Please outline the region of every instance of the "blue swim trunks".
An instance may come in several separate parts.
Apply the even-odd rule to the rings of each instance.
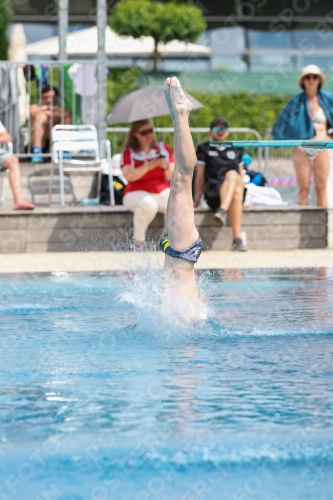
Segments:
[[[179,251],[172,249],[170,246],[168,238],[168,233],[161,238],[160,244],[160,249],[166,254],[172,257],[182,259],[191,263],[196,263],[201,255],[202,247],[202,241],[200,236],[191,246],[183,250]]]

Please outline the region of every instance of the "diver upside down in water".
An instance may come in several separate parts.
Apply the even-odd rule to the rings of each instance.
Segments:
[[[177,78],[171,77],[166,79],[164,87],[165,95],[173,122],[175,142],[174,147],[174,170],[171,182],[171,186],[166,213],[166,224],[167,234],[161,239],[160,248],[165,254],[164,269],[170,269],[175,279],[175,293],[185,298],[187,303],[190,307],[188,311],[189,317],[193,320],[197,319],[197,313],[201,303],[199,293],[194,274],[194,265],[200,257],[202,246],[202,242],[194,222],[194,212],[192,194],[192,181],[194,169],[196,162],[196,154],[189,126],[189,115],[193,107],[192,103],[187,99]]]

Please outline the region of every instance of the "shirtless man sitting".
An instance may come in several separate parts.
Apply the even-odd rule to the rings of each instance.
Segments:
[[[32,210],[36,208],[34,204],[25,201],[22,195],[22,190],[20,168],[19,162],[17,157],[11,154],[3,148],[0,148],[0,171],[9,170],[9,180],[13,193],[14,197],[14,201],[13,210]],[[0,144],[3,143],[11,142],[12,138],[0,121]]]
[[[33,163],[40,162],[43,160],[41,153],[47,145],[47,141],[50,141],[51,130],[53,126],[60,124],[68,125],[72,123],[72,114],[67,110],[55,105],[58,90],[47,85],[42,88],[42,95],[41,97],[42,105],[33,104],[30,106],[31,128],[31,142],[33,155],[32,160]]]

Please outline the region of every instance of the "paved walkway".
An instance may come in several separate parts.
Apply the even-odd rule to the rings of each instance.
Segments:
[[[126,252],[66,252],[52,253],[42,253],[0,254],[0,273],[70,271],[115,271],[128,269],[132,266],[149,261],[154,267],[163,265],[164,257],[161,252],[146,252],[142,253]],[[300,267],[333,266],[333,249],[293,250],[288,251],[260,250],[254,250],[242,253],[227,251],[204,251],[195,269],[271,268],[288,267]]]

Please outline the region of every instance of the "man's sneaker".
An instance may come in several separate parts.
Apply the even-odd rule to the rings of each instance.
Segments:
[[[68,151],[64,151],[63,154],[63,159],[67,161],[71,161],[73,159],[72,154]]]
[[[32,151],[33,155],[31,159],[32,163],[39,163],[43,161],[43,157],[41,155],[41,148],[34,146]]]
[[[246,251],[246,248],[241,238],[235,238],[232,243],[232,250],[235,251]]]
[[[218,219],[221,223],[222,225],[226,225],[227,223],[227,211],[221,208],[218,208],[215,213],[214,216],[214,218]]]

